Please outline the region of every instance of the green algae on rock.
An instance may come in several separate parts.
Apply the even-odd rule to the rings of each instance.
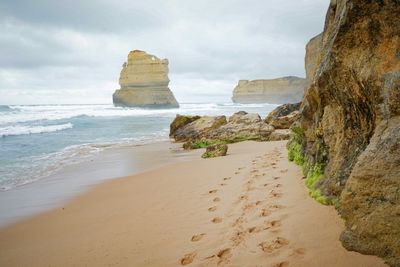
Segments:
[[[225,144],[213,144],[215,145],[211,145],[207,146],[206,151],[207,152],[203,153],[202,158],[210,158],[224,156],[226,155],[228,150],[228,146]]]

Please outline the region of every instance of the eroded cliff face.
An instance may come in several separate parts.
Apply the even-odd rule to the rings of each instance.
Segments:
[[[119,81],[121,89],[115,91],[113,98],[114,105],[120,106],[139,107],[163,107],[171,108],[179,106],[172,92],[168,87],[169,82],[168,73],[168,59],[160,59],[143,51],[135,50],[129,53],[128,58],[128,62],[123,64]]]
[[[337,204],[346,224],[346,229],[340,238],[346,248],[383,257],[393,266],[400,266],[400,34],[400,0],[336,0],[331,2],[326,18],[325,29],[320,37],[321,45],[317,46],[315,60],[317,66],[302,101],[300,125],[294,129],[295,133],[294,143],[299,143],[299,149],[306,174],[312,172],[310,184],[318,197],[324,201]]]
[[[305,66],[306,74],[306,86],[304,87],[308,88],[311,84],[316,70],[319,63],[318,61],[319,57],[318,57],[321,52],[322,44],[322,38],[323,34],[321,33],[310,40],[306,46]]]
[[[271,103],[275,104],[296,103],[300,101],[304,93],[305,79],[293,76],[267,80],[255,80],[251,81],[247,80],[240,80],[238,84],[233,91],[232,101],[235,103]]]

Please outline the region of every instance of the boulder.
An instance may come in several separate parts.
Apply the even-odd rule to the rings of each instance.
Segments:
[[[206,148],[206,152],[204,154],[203,152],[202,158],[210,158],[224,156],[226,155],[228,150],[228,146],[225,144],[217,144],[215,145],[211,145]]]
[[[198,140],[202,138],[207,138],[213,130],[217,129],[221,126],[227,123],[226,116],[218,116],[214,117],[210,116],[203,116],[184,126],[180,128],[176,129],[173,135],[175,141],[180,142],[190,141],[194,140]]]
[[[299,110],[300,106],[301,103],[297,103],[295,104],[286,104],[279,106],[275,109],[266,117],[265,122],[271,125],[276,129],[289,129],[294,122],[299,119],[300,114]]]
[[[160,59],[143,51],[135,50],[129,53],[128,58],[128,62],[123,64],[119,81],[121,88],[115,91],[113,95],[113,102],[115,106],[139,107],[160,108],[174,108],[179,107],[179,105],[170,89],[168,87],[169,82],[168,73],[168,59]]]
[[[273,104],[296,103],[300,101],[303,95],[306,82],[306,79],[292,76],[266,80],[255,80],[251,81],[247,80],[240,80],[233,91],[232,101],[235,103],[269,103]]]
[[[193,116],[181,115],[177,114],[174,120],[170,125],[170,131],[169,136],[172,137],[173,137],[176,130],[181,128],[190,123],[200,118],[200,116]]]
[[[270,135],[274,130],[274,128],[263,121],[258,114],[253,114],[241,111],[232,115],[229,119],[228,123],[214,130],[210,133],[208,137],[212,139],[225,140],[229,142],[234,142],[246,140],[250,140],[267,141]]]

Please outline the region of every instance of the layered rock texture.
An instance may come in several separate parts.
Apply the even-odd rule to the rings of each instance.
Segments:
[[[238,84],[234,89],[232,99],[233,103],[270,103],[274,104],[295,103],[300,102],[303,95],[306,82],[305,79],[292,76],[268,80],[255,80],[251,81],[247,80],[240,80]]]
[[[191,116],[177,115],[175,119],[171,124],[170,131],[170,137],[175,139],[178,142],[186,142],[183,148],[190,149],[204,147],[217,143],[231,143],[249,140],[265,141],[274,140],[287,140],[289,137],[289,130],[277,130],[273,127],[261,119],[261,118],[258,114],[241,111],[230,116],[228,120],[225,116]]]
[[[310,178],[309,183],[318,199],[337,204],[346,224],[346,229],[341,236],[341,240],[346,248],[368,254],[375,254],[383,258],[392,266],[400,266],[400,2],[396,0],[367,1],[363,0],[332,0],[327,13],[324,31],[321,35],[313,39],[307,47],[308,53],[308,64],[307,76],[311,77],[302,102],[300,124],[294,128],[294,136],[290,145],[292,152],[299,152],[301,156],[292,155],[295,160],[303,164],[306,175]]]
[[[306,84],[305,88],[308,88],[311,84],[316,70],[318,65],[318,57],[321,52],[322,44],[322,40],[323,34],[321,33],[310,40],[306,46],[305,66],[306,74]]]
[[[292,125],[295,122],[299,119],[300,115],[299,111],[301,103],[297,103],[293,104],[286,104],[279,106],[275,109],[266,117],[265,122],[269,124],[275,128],[276,129],[289,129]]]
[[[160,108],[172,108],[179,107],[179,105],[170,89],[168,87],[169,82],[168,73],[168,59],[160,59],[143,51],[135,50],[129,53],[128,58],[128,62],[124,63],[120,75],[119,83],[121,87],[121,89],[115,91],[113,95],[113,103],[117,106],[139,107]]]

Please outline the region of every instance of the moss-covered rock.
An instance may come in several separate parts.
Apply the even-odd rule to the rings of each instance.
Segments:
[[[225,144],[213,144],[215,145],[210,145],[206,148],[206,152],[202,155],[202,158],[210,158],[224,156],[226,155],[228,150],[228,146]]]

